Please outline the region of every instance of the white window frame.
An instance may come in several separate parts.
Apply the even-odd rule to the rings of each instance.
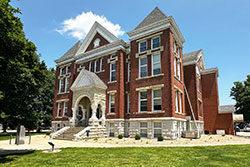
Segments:
[[[178,61],[178,58],[174,57],[174,76],[177,77],[177,66],[176,65]]]
[[[60,67],[60,76],[64,75],[64,71],[65,73],[64,68],[63,66],[61,69]]]
[[[127,114],[130,114],[130,96],[131,95],[127,94]]]
[[[129,83],[130,81],[130,63],[128,63],[128,73],[127,77],[129,77],[127,79]]]
[[[160,39],[160,37],[158,36],[159,37],[155,37],[151,39],[151,48],[152,50],[160,48],[160,42],[161,44]],[[157,38],[159,38],[159,46],[155,48],[153,48],[153,40]]]
[[[173,52],[176,53],[177,46],[175,40],[173,43]]]
[[[162,136],[162,122],[153,122],[153,134],[154,138],[156,138],[155,134],[155,130],[161,130],[161,135],[159,136]],[[161,127],[155,127],[155,123],[160,123],[161,125]]]
[[[85,69],[85,65],[81,64],[79,67],[80,71],[82,69]]]
[[[183,113],[183,95],[180,91],[179,93],[179,103],[180,111],[178,112]]]
[[[116,63],[110,63],[110,82],[112,82],[116,81]],[[113,71],[115,75],[115,79],[113,81],[112,79],[112,75]],[[112,70],[112,65],[115,64],[115,69]]]
[[[64,102],[64,108],[63,113],[63,117],[66,117],[67,116],[68,108],[68,102]]]
[[[93,43],[94,44],[94,48],[98,47],[99,45],[100,47],[100,39],[98,38],[97,37]]]
[[[146,101],[147,103],[147,98],[145,99],[141,99],[141,94],[142,92],[146,92],[147,94],[147,91],[141,91],[137,92],[139,93],[139,103],[138,107],[139,105],[139,110],[137,111],[144,113],[148,111],[141,111],[141,101]],[[148,98],[148,95],[147,96]],[[147,104],[148,106],[148,103]],[[147,110],[148,110],[148,109],[147,108]]]
[[[162,111],[162,90],[160,89],[152,89],[152,110],[153,112],[157,112]],[[161,110],[154,110],[154,100],[161,100]],[[161,91],[161,97],[154,97],[154,91],[156,91],[159,90]]]
[[[144,58],[139,58],[139,78],[143,78],[148,76],[148,62],[147,57],[142,57]],[[146,66],[147,71],[147,75],[142,77],[141,74],[141,68],[144,67]],[[146,64],[142,65],[141,64],[141,60],[143,59],[146,58],[147,62]]]
[[[66,74],[70,74],[71,73],[70,70],[70,66],[67,66],[66,69]]]
[[[181,62],[179,60],[177,63],[177,75],[179,76],[177,76],[180,81],[181,79]]]
[[[94,72],[95,72],[99,71],[97,69],[98,66],[97,65],[98,60],[95,60],[94,65]]]
[[[90,61],[89,64],[89,71],[92,72],[92,61]]]
[[[148,122],[140,122],[140,136],[143,137],[147,137],[148,133]],[[146,130],[146,136],[142,136],[141,133],[142,135],[141,130]],[[146,123],[147,126],[146,127],[142,127],[141,124],[142,123]]]
[[[115,134],[114,130],[115,128],[114,129],[115,126],[113,122],[110,122],[109,125],[109,135],[108,133],[109,137],[114,137],[114,135],[110,136],[110,132],[113,131],[112,133]],[[113,126],[111,126],[112,123]]]
[[[67,77],[65,79],[65,88],[64,92],[68,92],[69,90],[69,83],[70,79],[71,78]]]
[[[63,77],[62,79],[59,79],[59,93],[63,93],[64,81]]]
[[[110,94],[109,97],[109,112],[110,114],[114,114],[115,112],[115,94]],[[112,96],[114,96],[114,103],[113,101],[114,105],[114,112],[111,112]]]
[[[161,54],[154,54],[156,55],[152,55],[151,58],[151,74],[152,76],[161,74],[161,58]],[[160,73],[158,74],[154,74],[154,67],[156,64],[160,64]],[[160,58],[160,60],[157,62],[153,62],[153,57],[155,56],[159,56]]]
[[[100,71],[103,71],[104,70],[103,65],[103,60],[105,59],[101,58],[100,61]]]
[[[139,42],[139,53],[145,53],[147,50],[147,41],[143,41]],[[146,50],[145,51],[141,51],[141,43],[143,43],[146,42]]]
[[[61,103],[58,103],[57,106],[57,117],[61,117],[60,112],[61,114]]]
[[[177,90],[175,90],[175,112],[178,113],[179,113],[179,110],[178,105],[179,101],[178,97],[179,95],[177,94],[179,94]]]

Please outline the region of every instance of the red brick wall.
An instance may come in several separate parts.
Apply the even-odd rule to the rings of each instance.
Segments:
[[[202,75],[202,84],[203,102],[204,122],[204,130],[209,130],[211,134],[212,133],[215,134],[217,129],[220,130],[225,130],[227,135],[228,134],[233,134],[233,125],[232,114],[219,114],[218,112],[219,100],[218,95],[218,91],[217,74],[215,73],[212,73],[208,74]]]
[[[98,37],[100,40],[100,45],[97,47],[96,48],[100,47],[109,43],[108,41],[97,32],[96,34],[90,43],[86,50],[86,52],[93,49],[94,47],[94,42]]]

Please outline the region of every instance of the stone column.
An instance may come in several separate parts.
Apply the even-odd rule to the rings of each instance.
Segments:
[[[76,109],[74,108],[72,108],[72,113],[73,111],[72,118],[72,126],[75,127],[76,119]]]
[[[101,107],[102,116],[100,120],[102,122],[102,126],[105,126],[105,119],[106,121],[105,115],[106,107],[107,106],[103,105]]]
[[[96,115],[98,104],[96,102],[92,102],[91,104],[92,114],[91,118],[89,119],[90,125],[94,126],[92,125],[98,125],[98,117],[97,119]]]

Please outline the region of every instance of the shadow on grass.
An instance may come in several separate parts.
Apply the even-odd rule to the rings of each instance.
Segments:
[[[23,150],[8,150],[0,149],[0,164],[9,162],[15,160],[13,159],[19,158],[17,157],[21,155],[25,155],[29,154],[34,153],[35,150],[27,150],[29,149]]]

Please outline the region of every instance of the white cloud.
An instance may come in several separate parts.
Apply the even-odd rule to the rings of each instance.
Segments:
[[[66,34],[80,40],[84,38],[96,20],[99,23],[116,36],[119,36],[124,34],[124,31],[122,31],[120,25],[118,24],[114,24],[111,22],[104,16],[97,15],[91,12],[91,11],[89,12],[83,12],[79,15],[74,18],[71,18],[63,21],[62,23],[62,27],[61,29],[57,29],[55,30],[61,34]]]

